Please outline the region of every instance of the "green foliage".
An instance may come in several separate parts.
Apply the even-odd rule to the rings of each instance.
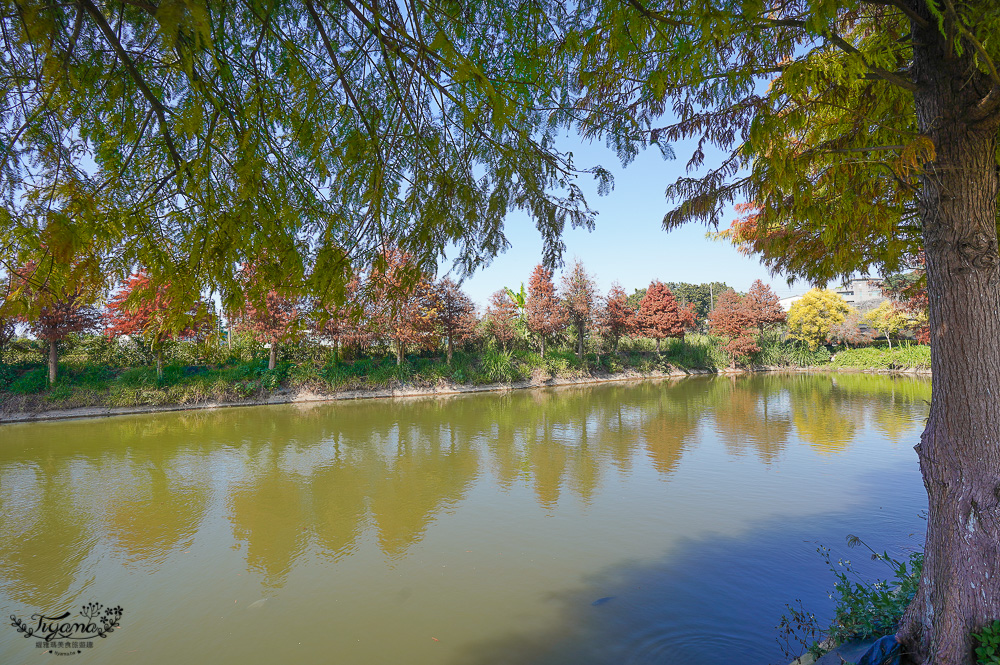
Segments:
[[[648,373],[725,367],[728,360],[718,337],[691,332],[683,339],[667,339],[658,355],[650,339],[624,339],[619,353],[587,353],[582,360],[568,347],[550,346],[544,359],[535,351],[516,349],[505,353],[488,344],[485,351],[456,350],[451,367],[437,354],[409,355],[399,367],[392,357],[360,358],[350,362],[326,361],[328,354],[309,360],[279,362],[275,370],[267,371],[267,359],[263,354],[241,361],[242,353],[228,356],[228,349],[215,350],[224,358],[212,364],[182,363],[173,352],[160,381],[152,366],[116,367],[92,360],[117,356],[116,346],[84,337],[71,341],[57,386],[49,390],[44,359],[35,349],[26,355],[32,361],[0,365],[0,404],[32,397],[35,409],[98,405],[124,406],[174,404],[255,399],[288,389],[306,389],[318,392],[396,388],[406,385],[428,387],[447,382],[470,385],[514,382],[533,376],[572,378],[631,370]],[[874,348],[838,352],[836,366],[883,368],[922,367],[929,362],[927,347],[913,346],[887,350]],[[811,352],[804,344],[768,339],[755,364],[783,366],[814,366],[826,363],[829,355],[824,347]],[[196,349],[194,344],[179,341],[175,346]]]
[[[931,361],[930,347],[922,344],[906,344],[891,348],[879,347],[875,346],[838,351],[830,365],[834,367],[869,369],[929,369]]]
[[[43,368],[37,368],[28,371],[22,374],[11,383],[8,389],[12,394],[30,394],[39,393],[45,390],[48,386],[48,376],[47,369]]]
[[[798,342],[769,339],[762,344],[761,351],[754,356],[752,364],[760,366],[773,367],[813,367],[830,364],[830,354],[826,347],[819,347],[814,350],[810,350],[807,345]]]
[[[663,350],[663,358],[666,364],[682,369],[715,369],[726,367],[729,363],[726,353],[722,350],[718,339],[707,335],[688,334],[684,340],[672,339],[665,344]]]
[[[978,641],[979,645],[975,649],[978,665],[1000,665],[1000,620],[995,620],[993,623],[989,624],[982,629],[980,633],[973,633],[972,636]]]
[[[890,579],[871,582],[859,579],[848,561],[838,561],[835,567],[832,563],[829,550],[823,548],[819,549],[836,577],[834,596],[836,602],[835,615],[829,631],[830,638],[838,645],[851,640],[883,636],[895,632],[903,613],[916,594],[923,563],[923,554],[919,552],[911,553],[908,562],[894,559],[885,552],[875,552],[855,536],[849,536],[848,543],[851,547],[862,546],[869,549],[872,559],[884,562],[893,573]]]
[[[695,303],[696,320],[702,321],[707,317],[714,304],[713,300],[717,299],[720,294],[733,288],[722,282],[717,282],[697,284],[682,282],[667,282],[667,286],[682,306],[688,303]]]
[[[0,391],[7,390],[12,383],[16,380],[19,375],[18,369],[11,365],[0,362]]]
[[[542,366],[547,374],[551,377],[568,377],[581,367],[581,361],[575,353],[561,349],[547,350],[544,360],[542,358]]]
[[[399,244],[429,265],[447,249],[465,275],[509,246],[502,225],[509,209],[523,209],[535,219],[543,238],[545,263],[555,265],[562,251],[561,233],[565,227],[592,227],[594,216],[575,181],[582,173],[594,176],[600,193],[609,190],[612,176],[604,169],[579,167],[554,142],[569,114],[570,54],[556,47],[565,37],[566,12],[555,6],[490,2],[455,6],[421,5],[402,13],[371,7],[293,2],[277,10],[262,5],[227,8],[199,2],[171,3],[147,12],[89,3],[83,8],[32,2],[0,18],[8,84],[0,93],[5,110],[18,121],[0,127],[0,145],[18,147],[0,153],[0,173],[11,205],[0,224],[0,239],[17,254],[45,245],[62,255],[75,250],[111,258],[115,273],[141,264],[155,280],[169,276],[177,289],[198,293],[198,278],[220,285],[228,305],[242,298],[231,269],[251,255],[279,257],[267,277],[302,284],[316,294],[344,289],[353,260],[367,261],[387,242]],[[19,195],[44,189],[46,196]]]
[[[73,388],[68,382],[59,382],[50,389],[46,395],[47,399],[54,402],[57,401],[61,401],[67,399],[73,393]]]
[[[871,560],[883,562],[891,572],[890,579],[869,581],[860,577],[853,568],[850,561],[832,561],[830,549],[823,547],[817,549],[835,577],[835,585],[832,597],[835,601],[834,619],[826,630],[822,630],[815,615],[806,611],[798,600],[798,607],[788,605],[778,627],[780,641],[787,655],[792,653],[791,642],[797,642],[818,658],[825,650],[820,644],[819,637],[824,633],[834,647],[853,640],[860,640],[892,634],[896,631],[905,610],[915,596],[923,567],[923,552],[910,553],[907,561],[894,559],[885,552],[876,552],[859,538],[852,535],[847,538],[848,547],[862,547],[868,550]]]

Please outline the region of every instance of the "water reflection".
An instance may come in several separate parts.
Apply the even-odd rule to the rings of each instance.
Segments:
[[[604,488],[650,467],[656,483],[675,483],[688,456],[707,450],[714,464],[729,459],[776,467],[801,442],[827,459],[847,452],[868,424],[894,444],[913,436],[914,422],[925,414],[930,383],[914,379],[852,375],[762,376],[704,379],[440,398],[240,409],[3,427],[0,431],[0,600],[38,608],[60,606],[81,594],[93,576],[93,566],[119,560],[122,566],[154,571],[201,542],[210,551],[235,551],[263,587],[274,592],[289,585],[294,571],[313,555],[340,566],[368,541],[393,565],[406,560],[434,527],[478,491],[529,498],[542,513],[553,514],[568,504],[597,508]]]
[[[73,493],[76,477],[61,465],[44,463],[33,468],[6,468],[0,476],[0,513],[4,516],[0,529],[0,577],[3,581],[2,592],[23,603],[40,607],[50,607],[63,598],[81,574],[85,562],[100,533],[93,526],[92,512],[65,499]]]

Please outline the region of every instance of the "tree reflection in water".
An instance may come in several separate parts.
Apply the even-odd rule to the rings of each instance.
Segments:
[[[522,391],[504,394],[237,409],[5,427],[5,445],[0,450],[0,574],[3,597],[35,607],[51,607],[79,594],[86,582],[88,561],[115,555],[126,565],[156,567],[202,538],[199,531],[212,516],[228,519],[232,538],[241,545],[247,568],[269,589],[282,588],[301,557],[313,551],[327,560],[342,561],[357,551],[367,534],[389,561],[405,558],[444,514],[457,509],[480,483],[489,482],[502,494],[529,487],[540,510],[553,513],[569,498],[589,506],[612,475],[626,477],[645,464],[665,480],[678,473],[687,452],[710,444],[734,459],[751,455],[762,465],[776,464],[800,440],[825,457],[845,453],[867,421],[894,444],[912,430],[914,418],[924,411],[930,384],[916,379],[844,375],[759,376]],[[104,542],[112,555],[93,553]]]

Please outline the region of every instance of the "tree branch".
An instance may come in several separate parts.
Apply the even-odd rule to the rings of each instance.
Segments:
[[[906,3],[899,0],[865,0],[867,3],[882,6],[891,6],[900,10],[909,18],[921,27],[926,28],[930,26],[929,22],[910,7]]]
[[[916,92],[919,88],[916,84],[903,78],[897,74],[868,63],[863,54],[851,44],[835,33],[831,32],[824,36],[841,49],[850,54],[859,56],[862,60],[875,76],[912,92]]]
[[[134,63],[127,53],[101,11],[89,0],[77,0],[81,6],[91,15],[100,30],[128,71],[130,76],[152,107],[154,112],[157,116],[161,133],[164,137],[173,162],[178,172],[184,169],[184,162],[179,153],[170,132],[166,117],[167,111],[161,102],[152,91],[142,77]]]

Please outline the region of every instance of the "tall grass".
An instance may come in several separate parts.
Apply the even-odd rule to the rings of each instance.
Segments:
[[[807,346],[798,342],[790,341],[766,340],[761,349],[752,359],[753,365],[772,367],[813,367],[828,364],[830,360],[830,352],[823,346],[811,351]]]

